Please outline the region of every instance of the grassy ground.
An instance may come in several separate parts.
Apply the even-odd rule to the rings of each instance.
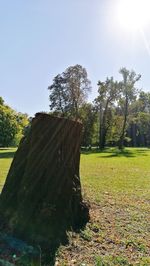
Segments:
[[[91,152],[83,153],[81,157],[81,178],[84,198],[89,202],[91,219],[84,230],[77,234],[70,232],[68,235],[70,239],[70,243],[67,247],[60,246],[57,254],[56,265],[69,266],[75,265],[79,266],[88,266],[133,265],[146,266],[150,265],[150,188],[150,149],[132,149],[128,148],[121,152],[115,149],[109,149],[104,152]],[[0,150],[0,185],[3,183],[15,150]]]
[[[127,149],[121,153],[115,149],[110,149],[100,153],[84,153],[81,157],[81,177],[84,196],[89,202],[91,206],[90,215],[91,213],[91,220],[87,225],[84,231],[77,235],[71,234],[71,244],[67,247],[61,247],[59,254],[58,265],[106,265],[150,265],[150,149]]]
[[[4,182],[10,166],[12,160],[15,152],[15,149],[1,149],[0,147],[0,192],[1,192]]]

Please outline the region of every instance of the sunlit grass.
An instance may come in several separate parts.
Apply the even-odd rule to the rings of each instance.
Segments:
[[[100,153],[96,152],[91,153],[89,152],[82,154],[81,159],[81,169],[80,173],[84,190],[88,198],[95,200],[101,200],[102,197],[108,193],[114,197],[119,200],[120,197],[131,197],[131,198],[135,197],[138,199],[149,199],[150,195],[150,149],[142,148],[138,149],[134,148],[126,148],[125,151],[121,152],[114,148],[112,148]]]
[[[70,249],[62,246],[58,258],[61,265],[70,265],[70,258],[77,260],[80,264],[84,261],[88,265],[139,265],[148,266],[150,262],[150,246],[149,242],[150,236],[150,230],[149,226],[150,216],[149,208],[150,198],[150,149],[144,148],[127,148],[121,152],[115,148],[111,148],[101,152],[95,151],[82,153],[81,158],[80,173],[81,177],[82,189],[84,199],[88,200],[90,204],[90,214],[91,218],[85,229],[75,236],[70,242]],[[15,149],[0,149],[0,186],[2,187],[9,169]],[[79,248],[82,252],[77,252]],[[63,264],[64,259],[67,263]]]
[[[126,148],[125,151],[121,152],[115,148],[106,149],[104,152],[83,152],[81,156],[80,171],[81,179],[84,192],[90,200],[99,200],[108,193],[110,193],[116,198],[127,195],[127,196],[134,197],[149,199],[150,195],[150,149],[144,148]],[[9,149],[0,149],[0,189],[4,183],[7,174],[13,157],[16,150],[14,147]]]
[[[17,149],[13,148],[10,148],[8,149],[0,149],[0,192],[2,189],[3,185],[5,181],[5,179],[7,175],[9,168],[13,158],[15,150]]]

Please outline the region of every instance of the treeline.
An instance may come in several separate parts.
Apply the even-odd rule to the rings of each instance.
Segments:
[[[27,126],[29,122],[28,115],[26,114],[19,113],[14,110],[10,107],[4,103],[4,101],[2,97],[0,97],[0,147],[16,146],[19,144],[20,140],[24,134]]]
[[[106,146],[117,146],[121,149],[125,146],[139,147],[146,146],[150,146],[150,92],[146,92],[142,90],[138,90],[136,86],[142,75],[137,75],[134,71],[130,71],[125,68],[120,69],[121,80],[117,81],[112,77],[108,78],[108,76],[105,81],[98,81],[97,96],[92,103],[88,102],[88,96],[91,90],[91,83],[88,77],[86,69],[79,65],[69,67],[62,73],[53,78],[53,83],[48,88],[49,92],[50,108],[50,113],[59,116],[67,117],[72,119],[81,121],[83,124],[83,135],[82,146],[87,147],[96,146],[102,149]],[[13,146],[17,146],[19,143],[23,135],[28,132],[30,119],[27,114],[18,113],[3,102],[5,101],[0,96],[0,147]]]
[[[98,81],[98,85],[97,96],[92,103],[88,103],[87,97],[91,89],[91,83],[88,78],[86,69],[79,65],[68,67],[62,74],[58,74],[54,79],[52,85],[48,87],[50,104],[50,109],[53,114],[82,121],[83,125],[83,138],[82,145],[88,147],[95,145],[103,149],[106,145],[111,146],[117,146],[121,149],[125,146],[137,147],[150,145],[150,93],[136,88],[136,84],[140,79],[142,75],[137,75],[134,71],[130,71],[125,68],[120,69],[119,73],[121,74],[121,81],[116,81],[113,77],[108,78],[104,81]]]

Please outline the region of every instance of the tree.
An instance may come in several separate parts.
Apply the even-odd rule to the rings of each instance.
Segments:
[[[140,109],[141,112],[145,112],[150,114],[150,93],[148,92],[141,91],[139,97],[138,101]]]
[[[117,108],[114,108],[113,113],[113,115],[110,128],[109,129],[107,135],[107,142],[108,142],[110,146],[116,146],[119,140],[121,133],[121,127],[123,119],[123,115],[122,117],[121,115],[117,113]]]
[[[119,92],[119,87],[117,82],[113,80],[113,77],[110,78],[107,78],[106,81],[103,82],[99,81],[98,84],[98,96],[95,100],[95,103],[99,112],[99,122],[100,120],[99,127],[99,145],[101,149],[105,148],[106,140],[107,133],[112,123],[112,107],[117,100],[117,99]]]
[[[84,103],[80,109],[79,108],[79,113],[80,121],[82,122],[83,126],[83,130],[82,145],[86,147],[89,146],[91,146],[93,141],[95,130],[95,125],[97,116],[95,110],[94,106],[90,103]]]
[[[4,147],[7,146],[11,145],[14,138],[17,132],[17,121],[16,121],[14,113],[12,109],[7,106],[3,105],[0,105],[0,146]]]
[[[53,79],[53,84],[47,88],[50,90],[49,101],[50,99],[50,110],[52,110],[57,113],[61,113],[64,117],[68,110],[68,92],[65,85],[65,80],[63,76],[59,74]]]
[[[22,112],[17,112],[16,114],[15,112],[15,117],[17,124],[17,131],[15,136],[12,142],[13,146],[18,146],[20,141],[25,134],[26,129],[29,125],[29,119],[28,114],[24,113],[26,114],[20,113]]]
[[[140,112],[137,117],[137,124],[139,132],[140,144],[140,146],[150,146],[150,113],[146,112]]]
[[[150,122],[149,123],[150,115],[150,93],[144,92],[145,91],[140,91],[139,95],[137,95],[136,99],[132,101],[129,105],[128,110],[128,116],[126,130],[125,134],[126,134],[124,143],[125,145],[127,144],[133,147],[142,146],[148,146],[150,142],[150,136],[149,132],[150,130],[149,126]],[[119,107],[118,108],[119,112],[118,113],[117,120],[122,117],[123,117],[123,113]],[[120,123],[120,128],[122,128],[123,122],[124,121],[122,118],[122,123]],[[118,131],[116,127],[116,129],[119,134],[119,128],[118,126]],[[120,135],[121,137],[121,132]]]
[[[28,124],[29,123],[28,116],[27,114],[18,113],[8,106],[4,104],[4,100],[0,97],[0,146],[4,146],[2,147],[9,146],[17,146],[19,143],[24,134],[24,129]]]
[[[91,87],[90,84],[91,84],[87,76],[87,72],[85,68],[84,68],[80,65],[74,65],[76,66],[71,66],[66,69],[63,73],[58,75],[54,78],[53,83],[52,85],[47,88],[50,92],[49,98],[50,102],[50,110],[52,110],[57,113],[59,113],[61,116],[65,116],[77,119],[79,118],[79,109],[86,100],[88,93],[89,92]]]
[[[125,135],[127,123],[128,113],[129,107],[132,102],[136,100],[137,95],[138,91],[135,87],[135,83],[141,78],[141,75],[137,75],[134,71],[130,71],[125,68],[121,68],[120,71],[121,76],[122,74],[123,79],[120,83],[121,94],[119,95],[121,96],[120,101],[120,107],[121,107],[124,119],[123,122],[121,135],[119,141],[119,149],[122,149],[124,144]]]
[[[4,103],[4,101],[2,97],[0,97],[0,105],[3,105]]]

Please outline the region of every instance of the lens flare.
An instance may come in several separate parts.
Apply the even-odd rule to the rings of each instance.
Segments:
[[[120,0],[118,6],[118,18],[120,25],[127,29],[128,30],[136,30],[140,29],[144,27],[150,23],[150,14],[149,16],[150,8],[150,0]]]

